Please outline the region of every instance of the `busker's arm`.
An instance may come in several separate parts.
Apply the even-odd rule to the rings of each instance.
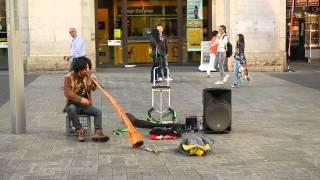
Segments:
[[[88,106],[91,106],[91,102],[87,99],[80,96],[76,94],[72,91],[71,83],[71,79],[69,77],[65,77],[64,80],[64,94],[67,99],[71,101],[76,103],[80,103]]]

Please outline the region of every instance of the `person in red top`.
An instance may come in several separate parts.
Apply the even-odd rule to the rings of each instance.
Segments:
[[[210,58],[209,65],[207,69],[207,77],[210,78],[210,72],[213,67],[213,71],[217,71],[214,69],[214,65],[216,57],[218,45],[216,43],[217,39],[218,31],[213,31],[212,33],[212,37],[210,41]]]

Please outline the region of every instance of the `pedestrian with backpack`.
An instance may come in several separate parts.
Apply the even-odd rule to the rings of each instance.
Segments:
[[[227,50],[228,42],[228,38],[226,34],[226,28],[224,25],[220,25],[222,26],[219,26],[219,34],[216,43],[218,45],[216,61],[215,62],[215,69],[218,69],[219,67],[220,75],[220,80],[213,84],[220,85],[221,85],[228,81],[229,75],[224,73],[224,63],[227,57]],[[230,51],[229,52],[230,54]]]

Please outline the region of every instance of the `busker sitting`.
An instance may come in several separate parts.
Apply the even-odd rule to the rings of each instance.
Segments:
[[[92,82],[91,78],[96,80],[96,76],[92,74],[89,77],[90,71],[88,62],[90,62],[88,58],[84,57],[80,57],[75,62],[73,71],[67,74],[64,79],[64,94],[67,100],[66,105],[63,112],[67,112],[70,119],[75,127],[78,134],[78,141],[83,143],[86,139],[85,130],[83,129],[78,116],[79,114],[84,115],[94,116],[94,122],[95,132],[91,139],[94,141],[101,142],[105,142],[109,140],[109,137],[104,135],[102,128],[102,114],[101,110],[97,108],[92,105],[91,91],[93,91],[96,89],[96,85]]]

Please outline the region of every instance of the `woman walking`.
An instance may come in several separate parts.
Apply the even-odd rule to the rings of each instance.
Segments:
[[[245,43],[244,36],[243,34],[238,34],[236,38],[236,45],[234,59],[234,82],[232,86],[231,86],[232,88],[239,87],[240,79],[239,75],[239,71],[241,64],[245,64],[245,60],[246,60],[244,52],[245,47]],[[245,72],[243,73],[246,75],[248,75],[247,71],[248,70],[244,69]],[[249,78],[246,79],[249,81]]]
[[[228,80],[229,76],[229,75],[224,73],[224,63],[226,59],[226,52],[228,40],[228,38],[226,34],[226,27],[223,25],[222,24],[219,28],[219,34],[216,43],[218,45],[217,54],[217,58],[215,62],[215,69],[218,69],[219,67],[220,75],[220,80],[213,84],[221,85],[225,83]]]
[[[216,43],[217,39],[218,31],[213,31],[212,33],[212,37],[210,41],[210,56],[209,65],[207,69],[207,77],[210,78],[210,74],[211,68],[215,68],[214,67],[217,51],[217,45]],[[214,69],[213,69],[214,71],[216,70]]]
[[[157,29],[153,29],[151,33],[150,39],[150,43],[152,50],[152,57],[153,61],[151,71],[151,78],[150,82],[153,83],[154,78],[156,82],[158,81],[158,77],[161,76],[161,69],[159,68],[156,69],[155,74],[155,78],[153,73],[155,68],[159,66],[159,61],[158,59],[160,55],[159,52],[160,38],[159,31]]]

